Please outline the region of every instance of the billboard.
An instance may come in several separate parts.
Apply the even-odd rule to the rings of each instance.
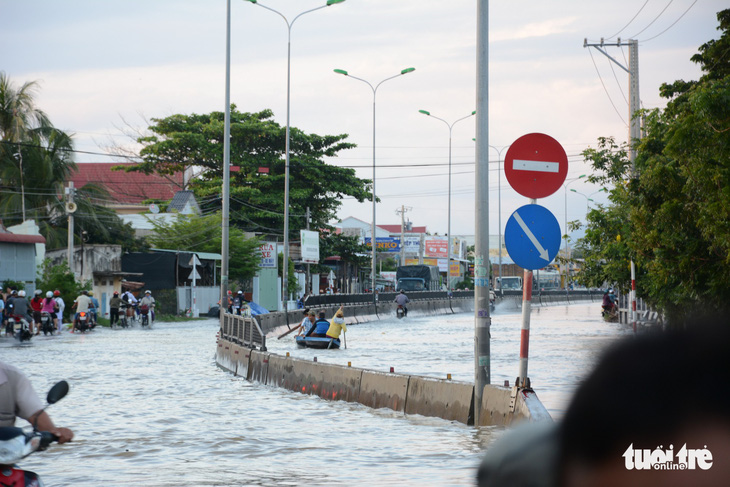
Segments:
[[[425,251],[424,255],[427,257],[437,257],[435,258],[443,257],[443,258],[447,257],[448,251],[448,237],[426,237],[425,242]]]
[[[277,263],[276,242],[262,242],[259,248],[260,250],[261,257],[260,268],[277,268]]]
[[[320,258],[319,251],[319,232],[304,230],[300,230],[301,246],[301,258],[303,263],[318,263]]]
[[[400,252],[400,238],[392,237],[376,237],[376,251],[381,252],[388,252],[395,253]],[[366,236],[365,241],[365,245],[369,248],[367,249],[372,249],[371,238]]]

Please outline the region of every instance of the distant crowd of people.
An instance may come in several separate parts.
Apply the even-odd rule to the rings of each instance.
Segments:
[[[49,313],[55,330],[59,333],[63,330],[63,316],[66,308],[66,304],[59,290],[49,290],[44,293],[41,289],[34,290],[34,296],[29,299],[25,290],[8,287],[4,292],[0,292],[0,319],[6,336],[13,336],[13,331],[9,318],[19,321],[23,320],[28,323],[31,334],[38,335],[41,331],[40,326],[43,313]],[[121,295],[116,290],[109,302],[110,310],[110,323],[113,327],[118,322],[120,310],[124,313],[127,308],[133,313],[139,313],[141,309],[148,309],[151,314],[151,320],[154,321],[154,311],[156,302],[150,290],[145,291],[144,296],[139,299],[128,290]],[[96,323],[100,304],[92,291],[83,290],[73,301],[69,309],[74,309],[71,332],[75,331],[77,322],[81,313],[88,313],[89,323]]]

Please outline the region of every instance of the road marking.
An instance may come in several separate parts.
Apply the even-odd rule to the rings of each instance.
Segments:
[[[524,160],[515,159],[513,162],[513,170],[520,171],[530,171],[554,173],[558,173],[560,164],[559,162]]]
[[[549,256],[547,250],[543,248],[538,240],[518,213],[515,211],[513,215],[515,219],[519,225],[528,237],[538,251],[541,258],[549,262]]]

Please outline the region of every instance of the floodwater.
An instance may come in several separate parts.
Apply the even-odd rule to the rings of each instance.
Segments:
[[[77,437],[68,445],[57,445],[27,458],[19,464],[42,475],[47,486],[125,485],[168,486],[268,486],[289,485],[376,486],[380,485],[471,486],[484,449],[505,430],[492,427],[475,428],[437,418],[404,415],[387,409],[373,410],[358,404],[329,401],[245,381],[214,365],[216,320],[181,323],[156,323],[152,329],[98,330],[82,335],[66,333],[55,337],[35,337],[30,345],[17,346],[10,338],[0,338],[0,358],[25,370],[41,396],[58,380],[67,379],[72,389],[67,397],[49,410],[56,423],[73,429]],[[450,373],[454,380],[473,381],[473,314],[391,319],[350,326],[346,335],[347,349],[325,351],[297,350],[291,335],[277,341],[275,334],[266,340],[270,351],[304,358],[318,356],[318,360],[371,369],[443,377]],[[602,348],[630,330],[600,319],[600,303],[538,308],[532,312],[529,375],[538,395],[555,419],[560,417],[579,380],[585,376]],[[496,310],[492,318],[492,383],[512,382],[517,374],[521,317],[519,309]]]

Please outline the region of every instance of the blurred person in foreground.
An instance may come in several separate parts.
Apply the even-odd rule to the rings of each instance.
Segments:
[[[650,331],[621,340],[607,349],[592,372],[578,388],[561,422],[522,425],[507,433],[488,449],[477,475],[479,486],[591,487],[598,486],[730,486],[730,364],[727,357],[730,350],[730,320],[727,315],[693,320],[680,330]]]
[[[25,419],[40,431],[46,431],[57,435],[59,443],[64,443],[72,440],[74,435],[70,429],[56,427],[47,412],[43,410],[44,405],[26,376],[18,368],[0,361],[0,427],[14,426],[16,417]]]

